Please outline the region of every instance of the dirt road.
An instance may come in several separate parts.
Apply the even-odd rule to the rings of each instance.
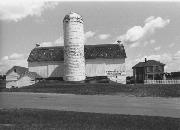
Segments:
[[[11,93],[3,92],[1,93],[0,94],[0,108],[32,108],[49,109],[56,110],[77,111],[86,112],[107,113],[121,114],[140,115],[162,116],[164,116],[175,117],[180,118],[180,98],[167,98],[139,97],[118,96],[106,95],[83,95],[63,94],[59,94],[37,93],[25,93],[15,92]]]

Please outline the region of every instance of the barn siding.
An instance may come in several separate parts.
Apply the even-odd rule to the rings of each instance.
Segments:
[[[108,76],[111,81],[112,79],[112,81],[125,84],[126,82],[126,74],[125,63],[125,59],[89,59],[91,60],[86,60],[86,75],[87,77],[100,76]]]
[[[29,61],[28,66],[30,72],[35,72],[39,75],[44,78],[53,77],[63,77],[64,69],[64,63],[62,62],[30,62]]]
[[[125,83],[126,77],[125,60],[126,59],[101,59],[97,58],[99,59],[86,59],[86,75],[87,77],[100,76],[107,76],[112,80],[116,82],[123,83]],[[34,72],[35,72],[44,78],[51,77],[63,77],[64,69],[64,63],[62,62],[54,62],[50,61],[52,62],[30,62],[28,63],[29,71]]]
[[[91,60],[86,60],[86,76],[90,77],[93,76],[107,76],[109,71],[118,71],[120,73],[125,72],[125,60],[123,59],[89,59]]]

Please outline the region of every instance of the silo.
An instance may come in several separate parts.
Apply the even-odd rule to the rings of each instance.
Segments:
[[[84,48],[84,34],[83,21],[82,17],[79,14],[72,12],[71,13],[66,15],[63,20],[64,39],[64,75],[63,79],[66,81],[80,81],[85,80],[85,67]]]

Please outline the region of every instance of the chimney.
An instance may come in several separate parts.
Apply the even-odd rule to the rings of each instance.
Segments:
[[[147,58],[145,58],[145,62],[147,62]]]

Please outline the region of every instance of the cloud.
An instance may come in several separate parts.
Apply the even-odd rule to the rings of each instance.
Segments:
[[[156,41],[153,39],[152,39],[148,41],[144,41],[143,44],[145,46],[149,44],[154,44]],[[131,47],[136,46],[137,46],[134,42],[131,46]],[[140,41],[138,45],[141,44]],[[135,45],[134,46],[134,44],[135,44]]]
[[[44,0],[30,0],[26,1],[22,0],[17,0],[13,1],[9,0],[3,0],[5,1],[0,1],[0,19],[3,20],[13,21],[17,22],[22,19],[27,17],[28,16],[41,16],[42,12],[47,9],[51,9],[56,7],[58,3],[56,2],[48,2]]]
[[[5,74],[10,68],[16,65],[17,66],[21,66],[25,67],[29,66],[27,64],[27,59],[28,55],[24,54],[16,53],[14,53],[9,56],[4,56],[0,61],[0,72],[1,74]]]
[[[153,39],[152,38],[149,42],[150,44],[154,44],[156,41]]]
[[[159,46],[154,48],[155,51],[158,51],[162,48]]]
[[[44,41],[46,42],[36,43],[40,45],[40,47],[45,47],[58,46],[63,46],[64,45],[64,41],[62,36],[59,37],[59,38],[52,42],[48,42]]]
[[[176,60],[180,60],[180,51],[177,51],[174,55],[173,59]]]
[[[61,46],[65,45],[64,44],[64,40],[62,36],[61,36],[56,40],[54,41],[54,45]]]
[[[175,46],[175,43],[170,43],[172,44],[169,44],[170,49],[171,48]]]
[[[109,34],[100,34],[98,37],[99,39],[104,40],[108,39],[111,35]]]
[[[95,32],[91,31],[89,31],[85,33],[85,39],[87,40],[89,38],[93,37],[95,34]]]
[[[39,47],[48,47],[53,46],[53,43],[51,42],[43,42],[41,43],[37,43],[41,46]]]
[[[17,60],[25,58],[24,57],[24,55],[22,54],[16,53],[14,53],[9,56],[5,56],[1,59],[4,60]]]
[[[148,17],[145,21],[145,23],[143,27],[141,26],[135,26],[129,29],[126,33],[126,34],[119,36],[117,39],[124,42],[125,43],[130,44],[131,47],[135,47],[139,46],[141,42],[145,40],[146,38],[147,37],[153,34],[157,28],[158,29],[163,28],[170,23],[170,20],[168,19],[163,19],[160,17],[155,18],[154,16],[150,16],[152,17]]]

